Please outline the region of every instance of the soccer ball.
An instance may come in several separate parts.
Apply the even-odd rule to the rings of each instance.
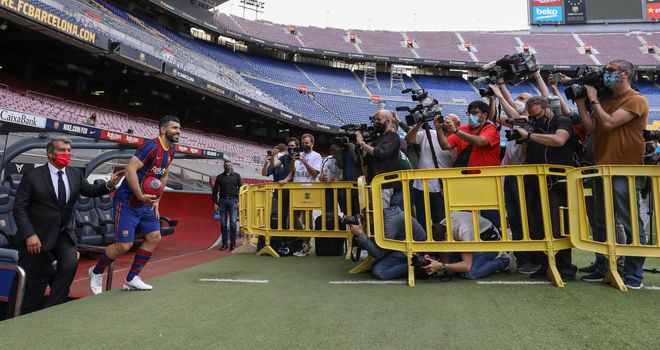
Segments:
[[[142,190],[144,194],[153,195],[160,197],[164,191],[164,187],[159,179],[149,176],[150,177],[145,177],[142,183]]]

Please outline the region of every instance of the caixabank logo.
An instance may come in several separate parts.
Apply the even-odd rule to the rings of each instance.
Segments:
[[[532,12],[533,16],[532,18],[533,22],[563,22],[563,8],[560,6],[544,6],[542,7],[533,7]]]

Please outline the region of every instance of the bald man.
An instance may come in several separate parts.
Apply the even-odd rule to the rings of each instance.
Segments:
[[[378,136],[373,142],[369,144],[364,142],[363,135],[359,132],[356,133],[356,139],[357,143],[362,149],[363,158],[367,168],[367,180],[369,184],[375,176],[384,173],[399,170],[397,165],[399,161],[400,141],[398,134],[394,132],[396,124],[396,118],[393,112],[384,109],[379,111],[374,115],[373,122],[374,129]],[[399,206],[402,201],[401,187],[400,182],[383,186],[383,189],[391,189],[394,191],[390,200],[390,205],[395,206]]]

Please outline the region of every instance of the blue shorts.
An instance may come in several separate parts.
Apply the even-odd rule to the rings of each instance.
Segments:
[[[160,230],[160,220],[156,217],[155,212],[150,205],[143,205],[141,202],[138,207],[134,207],[125,201],[115,201],[114,205],[115,223],[115,242],[132,243],[135,239],[135,235],[142,235]]]

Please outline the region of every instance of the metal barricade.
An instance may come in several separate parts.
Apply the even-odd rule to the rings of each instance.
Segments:
[[[627,291],[626,285],[617,271],[617,258],[621,256],[640,257],[660,257],[660,244],[656,234],[655,243],[642,244],[642,235],[646,238],[646,229],[640,226],[638,192],[639,186],[636,186],[636,179],[648,179],[651,185],[649,213],[652,220],[647,225],[660,229],[660,166],[594,166],[575,169],[568,174],[570,240],[576,248],[602,255],[606,257],[609,270],[603,280],[622,291]],[[623,227],[628,226],[632,235],[625,235],[617,240],[617,236],[615,232],[616,220],[624,220],[621,211],[627,209],[632,220],[623,223]],[[605,235],[598,240],[596,231],[604,231]],[[602,210],[603,215],[593,216],[596,210]],[[615,211],[615,203],[618,196],[619,204]],[[599,217],[604,217],[604,221],[598,221]],[[593,222],[588,222],[590,216]],[[629,190],[636,187],[635,191]]]
[[[373,238],[372,226],[373,228],[373,207],[371,204],[371,186],[367,184],[366,177],[361,175],[358,179],[357,184],[359,197],[360,213],[363,213],[365,217],[365,227],[363,227],[365,233],[369,238]],[[369,255],[368,257],[350,270],[348,271],[353,274],[365,272],[370,270],[374,259]],[[356,259],[360,259],[359,254]]]
[[[353,182],[313,182],[309,183],[267,183],[249,186],[247,192],[247,197],[249,205],[247,204],[248,232],[265,236],[265,247],[258,251],[257,255],[269,254],[275,258],[280,256],[271,246],[271,237],[301,237],[346,238],[350,244],[352,237],[349,229],[340,229],[339,199],[340,191],[344,192],[346,200],[346,212],[353,212],[351,197],[354,191],[357,191],[357,184]],[[314,214],[321,215],[320,227],[314,227]],[[350,258],[350,251],[347,251],[346,258]]]
[[[372,182],[372,201],[374,213],[374,236],[376,242],[381,248],[403,252],[407,255],[409,268],[408,279],[409,286],[415,286],[414,270],[410,263],[413,254],[423,252],[462,252],[537,251],[546,253],[548,260],[548,277],[558,288],[564,285],[555,262],[555,252],[572,247],[568,237],[557,232],[553,233],[548,195],[548,186],[564,181],[570,167],[543,165],[525,165],[523,166],[437,169],[399,171],[376,176]],[[474,241],[455,241],[452,236],[451,220],[447,220],[446,240],[435,241],[431,232],[432,228],[430,214],[425,223],[421,223],[427,233],[426,241],[414,241],[412,237],[412,204],[410,196],[410,181],[418,179],[423,181],[424,202],[427,212],[430,212],[429,189],[429,179],[439,179],[442,184],[446,219],[450,217],[452,211],[470,211],[473,215],[474,232],[479,232],[477,215],[483,210],[498,210],[501,227],[507,228],[504,199],[503,176],[514,176],[517,180],[518,196],[523,234],[522,240],[513,240],[505,233],[500,241],[482,241],[478,234],[474,234]],[[400,183],[402,187],[405,222],[405,240],[387,239],[384,234],[383,204],[381,200],[383,193],[383,185]],[[528,218],[525,179],[531,178],[538,182],[540,205],[543,226],[542,239],[531,239]]]

